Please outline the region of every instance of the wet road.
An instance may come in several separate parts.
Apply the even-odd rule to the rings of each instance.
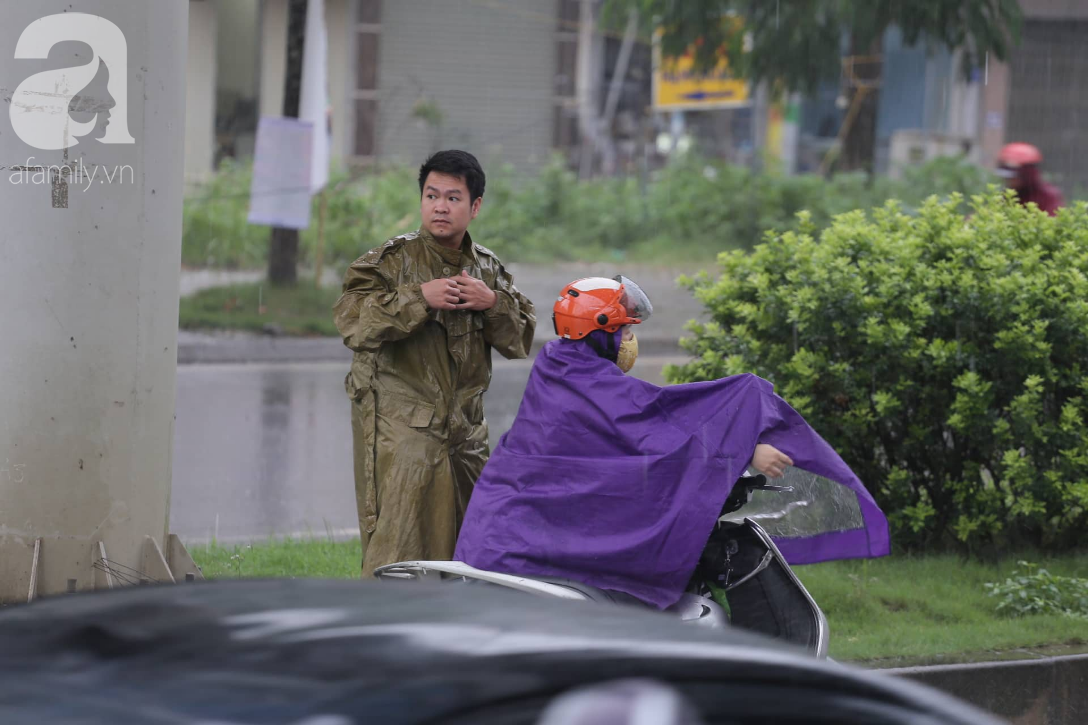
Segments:
[[[349,404],[342,385],[347,367],[340,363],[307,364],[185,365],[178,368],[175,438],[170,530],[192,543],[214,539],[224,543],[286,534],[345,535],[357,533],[353,483]],[[532,364],[528,361],[509,361],[495,360],[492,386],[484,400],[493,446],[513,421]],[[685,361],[682,357],[641,357],[632,374],[661,385],[660,370],[665,363]]]

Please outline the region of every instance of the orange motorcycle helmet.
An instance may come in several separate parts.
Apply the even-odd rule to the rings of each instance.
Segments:
[[[617,331],[624,325],[639,324],[652,316],[652,306],[647,296],[636,283],[621,274],[611,279],[600,277],[589,277],[576,280],[565,286],[553,306],[553,326],[557,335],[564,338],[577,340],[585,337],[594,330]]]

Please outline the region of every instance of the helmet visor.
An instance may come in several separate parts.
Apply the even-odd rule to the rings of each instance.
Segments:
[[[622,275],[618,275],[613,279],[623,285],[626,294],[622,300],[628,316],[644,322],[652,316],[653,307],[648,297],[639,285],[632,280]]]

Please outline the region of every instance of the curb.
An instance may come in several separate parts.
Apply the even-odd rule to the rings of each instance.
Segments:
[[[351,365],[352,353],[337,337],[299,338],[253,335],[220,335],[187,332],[179,336],[177,365],[210,364],[294,363],[324,363],[333,362]],[[683,356],[687,354],[680,346],[677,338],[639,338],[640,354],[648,356],[655,355]],[[553,338],[534,340],[529,359],[533,358],[544,344]],[[492,360],[502,359],[496,353]]]
[[[272,337],[234,338],[218,338],[210,336],[206,339],[178,342],[177,365],[210,364],[290,363],[307,363],[340,362],[350,366],[352,353],[339,338],[282,338]]]
[[[1088,653],[1034,659],[882,669],[873,671],[914,680],[952,695],[1005,718],[1018,725],[1064,725],[1088,721]]]

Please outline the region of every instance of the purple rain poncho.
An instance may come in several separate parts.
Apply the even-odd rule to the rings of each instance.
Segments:
[[[761,493],[737,514],[758,519],[792,565],[835,559],[884,556],[889,550],[887,521],[864,486],[831,447],[762,378],[748,374],[711,381],[660,387],[629,376],[583,341],[560,339],[547,343],[536,358],[516,420],[495,449],[476,484],[457,543],[455,559],[480,569],[519,575],[561,577],[628,594],[663,609],[676,602],[684,590],[731,489],[752,458],[757,442],[772,444],[795,461],[782,483],[796,487],[792,494]],[[609,333],[597,331],[601,343]]]

